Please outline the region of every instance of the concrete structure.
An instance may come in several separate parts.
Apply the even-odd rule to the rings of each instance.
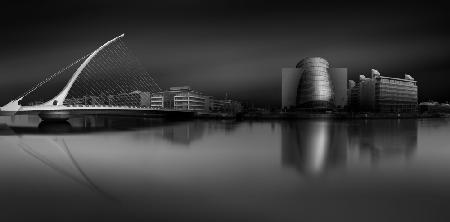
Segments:
[[[397,113],[406,113],[417,112],[417,107],[418,93],[417,82],[409,75],[405,75],[405,79],[382,76],[377,70],[371,69],[371,78],[367,78],[363,75],[360,76],[360,79],[356,86],[351,89],[351,102],[350,106],[353,111],[366,112]]]
[[[343,108],[347,103],[348,92],[347,91],[347,68],[330,68],[328,63],[325,59],[317,57],[307,58],[300,61],[295,68],[282,68],[282,110],[307,110],[311,111],[324,110],[330,110],[336,108]]]

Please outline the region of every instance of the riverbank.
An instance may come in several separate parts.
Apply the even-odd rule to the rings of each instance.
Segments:
[[[257,112],[253,113],[239,113],[235,114],[227,113],[200,113],[194,116],[195,118],[202,119],[243,119],[241,120],[250,119],[410,119],[433,118],[449,118],[450,114],[444,113],[421,113],[423,114],[415,113],[348,113],[344,112],[328,113],[316,113],[294,112]]]
[[[243,114],[242,118],[245,119],[319,119],[380,119],[409,119],[432,118],[449,118],[450,114],[442,113],[427,113],[423,114],[415,113],[343,113],[311,113],[289,112],[282,113],[263,113],[255,114],[253,113]]]

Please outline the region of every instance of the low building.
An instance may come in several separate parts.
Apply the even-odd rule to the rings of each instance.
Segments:
[[[224,110],[224,100],[214,99],[216,98],[210,97],[209,102],[209,110],[212,112],[220,112]]]
[[[189,86],[183,86],[181,87],[171,87],[169,90],[152,94],[150,99],[151,103],[151,107],[155,108],[159,108],[181,110],[209,111],[209,104],[207,103],[208,97],[197,91],[192,90]]]
[[[242,111],[242,106],[240,102],[233,100],[228,99],[224,100],[217,99],[211,96],[204,95],[203,93],[193,90],[188,86],[183,86],[181,87],[172,87],[168,90],[152,94],[150,98],[150,105],[152,108],[161,109],[188,110],[196,111],[201,112],[222,112],[237,113]]]
[[[223,107],[222,112],[228,113],[232,113],[234,114],[242,112],[242,106],[240,102],[233,100],[232,100],[226,99],[228,100],[223,100]]]
[[[450,104],[446,103],[430,102],[421,102],[419,105],[419,112],[422,113],[450,113]]]

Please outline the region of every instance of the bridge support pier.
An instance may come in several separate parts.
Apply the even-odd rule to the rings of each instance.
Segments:
[[[40,118],[44,121],[65,121],[72,117],[70,113],[67,111],[45,111],[47,112],[42,112],[38,114]]]

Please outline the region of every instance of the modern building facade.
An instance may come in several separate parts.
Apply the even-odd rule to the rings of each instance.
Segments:
[[[337,107],[343,108],[347,103],[347,68],[330,68],[329,64],[325,59],[318,57],[314,57],[310,58],[306,58],[300,61],[295,68],[282,68],[282,110],[297,110],[312,111],[331,110]]]
[[[187,110],[204,111],[209,110],[209,106],[207,102],[208,97],[199,92],[193,90],[188,86],[183,86],[181,87],[172,87],[166,91],[155,93],[151,96],[151,107],[156,108],[164,109]]]
[[[418,92],[417,82],[411,76],[406,74],[404,79],[382,76],[376,69],[371,69],[371,78],[367,78],[363,75],[360,76],[360,79],[356,86],[351,89],[351,97],[350,106],[353,111],[368,112],[393,113],[406,113],[417,112]]]
[[[167,91],[162,91],[164,92],[160,92],[152,94],[150,99],[150,103],[152,108],[161,109],[174,109],[174,102],[173,97],[176,93],[177,92]]]
[[[174,98],[174,109],[179,110],[188,110],[203,111],[207,111],[209,107],[207,103],[207,97],[198,92],[188,89],[190,90],[183,90],[175,95]]]
[[[234,113],[241,112],[242,108],[241,104],[237,101],[228,99],[224,100],[215,99],[214,97],[205,95],[203,93],[193,90],[188,86],[184,86],[180,87],[172,87],[168,90],[152,94],[150,100],[150,104],[151,108],[162,109],[189,110],[201,112],[225,112]]]
[[[334,88],[330,77],[328,72],[329,64],[326,60],[318,57],[314,58],[308,58],[304,59],[298,63],[296,67],[302,70],[302,75],[299,82],[297,90],[296,105],[298,109],[318,109],[322,110],[332,109],[334,106]]]

